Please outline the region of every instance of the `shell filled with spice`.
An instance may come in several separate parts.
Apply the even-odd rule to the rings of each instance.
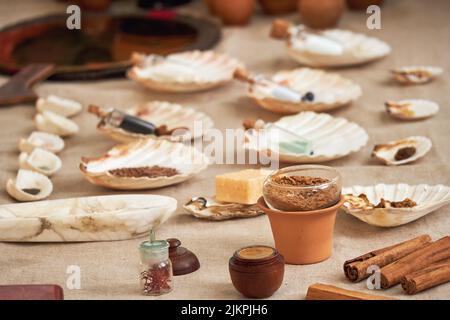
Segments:
[[[222,85],[232,80],[235,69],[243,66],[240,62],[225,55],[210,51],[200,51],[196,50],[187,52],[172,54],[165,57],[155,55],[133,54],[132,58],[133,66],[128,72],[128,77],[137,82],[154,91],[169,92],[193,92],[211,89]]]
[[[380,184],[373,186],[356,186],[343,188],[343,193],[346,200],[342,208],[346,212],[369,224],[382,227],[390,227],[399,226],[416,220],[446,205],[450,204],[450,187],[442,185],[431,186],[426,184],[412,185],[400,183],[402,184]]]
[[[64,149],[65,144],[63,139],[56,135],[46,132],[34,131],[26,138],[21,138],[19,142],[19,150],[22,152],[31,153],[35,148],[39,148],[55,153],[57,153]]]
[[[62,165],[60,158],[52,152],[40,148],[36,148],[30,153],[22,152],[19,156],[19,162],[20,168],[35,171],[45,175],[50,176],[59,171]]]
[[[285,114],[292,114],[304,111],[315,111],[320,112],[335,109],[349,104],[357,99],[363,94],[360,86],[351,80],[344,78],[337,74],[329,73],[324,71],[307,68],[299,68],[293,70],[277,72],[272,78],[270,82],[255,82],[249,86],[248,95],[255,100],[257,104],[270,111]],[[278,84],[283,88],[287,88],[298,94],[298,97],[286,97],[280,94],[280,88]]]
[[[38,130],[64,137],[72,135],[78,133],[79,129],[78,125],[73,121],[69,119],[55,113],[51,111],[43,111],[42,113],[38,113],[35,117],[35,123]]]
[[[78,102],[72,100],[59,97],[54,95],[51,95],[43,99],[42,97],[37,100],[36,105],[38,112],[50,111],[65,117],[71,117],[79,113],[82,109],[82,105]]]
[[[50,179],[46,176],[38,172],[33,171],[24,169],[20,169],[17,174],[16,179],[8,179],[6,186],[6,190],[11,197],[19,201],[34,201],[41,200],[48,197],[52,193],[53,189],[53,185]]]
[[[418,159],[426,155],[430,150],[432,146],[431,140],[425,137],[419,136],[412,136],[404,139],[397,140],[389,142],[385,144],[379,144],[375,146],[372,152],[372,155],[383,163],[387,165],[400,165],[416,161]]]
[[[443,73],[443,69],[439,67],[433,66],[407,66],[403,67],[397,68],[391,71],[393,75],[395,80],[403,84],[411,85],[412,84],[422,84],[427,83],[433,80],[439,76]]]
[[[213,197],[194,197],[182,206],[184,209],[195,217],[202,219],[218,221],[236,218],[246,218],[258,216],[265,213],[255,204],[247,204],[231,203],[218,201]]]
[[[157,137],[166,138],[172,141],[186,141],[199,138],[205,134],[206,132],[214,127],[214,122],[209,116],[202,112],[196,110],[192,108],[173,103],[158,101],[153,101],[125,110],[126,113],[152,123],[158,128],[157,135],[149,135],[131,132],[125,130],[119,127],[112,126],[102,119],[97,125],[97,129],[101,132],[109,136],[113,139],[123,143],[131,142],[138,139],[145,139],[151,137]]]
[[[208,166],[209,160],[204,154],[192,147],[181,143],[175,143],[164,140],[147,139],[116,146],[109,150],[105,155],[95,158],[89,158],[83,157],[80,166],[81,171],[87,180],[94,184],[113,189],[132,190],[149,189],[162,187],[179,183],[189,179],[203,170]]]
[[[386,110],[391,117],[403,120],[419,120],[431,117],[439,112],[439,105],[432,101],[421,99],[406,99],[408,100],[392,101],[387,101],[385,104]]]
[[[85,197],[43,201],[27,204],[8,204],[0,206],[0,241],[29,242],[68,242],[121,240],[139,237],[145,235],[166,221],[176,209],[177,201],[173,198],[165,196],[153,195],[124,194],[118,195]]]
[[[333,117],[327,114],[306,111],[295,115],[282,117],[281,119],[273,123],[264,123],[261,120],[257,129],[251,129],[246,132],[244,147],[250,151],[262,153],[273,159],[277,159],[282,162],[297,163],[319,163],[341,158],[358,151],[367,144],[368,138],[367,132],[360,126],[343,118]]]

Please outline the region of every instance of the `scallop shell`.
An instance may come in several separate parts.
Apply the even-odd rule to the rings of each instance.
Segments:
[[[375,146],[373,150],[372,155],[387,165],[400,165],[412,162],[426,155],[430,150],[432,146],[431,140],[425,137],[419,136],[413,136],[403,139],[389,142],[385,144],[380,144]],[[401,160],[395,160],[395,156],[399,149],[405,148],[407,147],[414,147],[416,150],[415,154],[408,158]]]
[[[314,100],[310,102],[309,101],[293,102],[280,100],[274,97],[272,92],[275,86],[269,83],[266,87],[258,83],[250,85],[248,93],[258,104],[264,108],[277,113],[288,114],[297,113],[301,111],[322,111],[331,110],[348,104],[359,98],[362,93],[361,87],[352,81],[344,78],[337,74],[306,68],[300,68],[288,71],[281,71],[275,74],[272,78],[274,82],[279,83],[303,95],[309,92],[314,93]]]
[[[450,187],[439,185],[432,186],[424,184],[417,185],[397,184],[390,185],[388,184],[379,184],[374,186],[356,186],[344,188],[342,191],[347,199],[342,209],[346,212],[369,224],[382,227],[388,227],[399,226],[413,221],[450,203]],[[416,202],[416,206],[409,208],[374,208],[371,206],[361,206],[352,204],[351,199],[349,202],[349,195],[357,196],[361,194],[365,194],[371,204],[378,204],[382,198],[389,201],[402,201],[408,198]]]
[[[431,81],[436,78],[443,73],[443,69],[439,67],[429,66],[407,66],[392,70],[392,73],[397,81],[404,84],[423,84]]]
[[[20,169],[15,179],[10,179],[7,181],[6,188],[7,191],[10,196],[19,201],[35,201],[43,199],[47,197],[52,193],[53,187],[52,183],[48,177],[40,173],[33,171],[22,169]]]
[[[56,153],[60,152],[64,147],[64,140],[58,136],[53,134],[44,132],[35,131],[30,134],[29,138],[24,138],[20,139],[19,144],[19,148],[21,152],[31,153],[35,148],[41,148],[47,150],[51,152]]]
[[[209,162],[207,157],[193,147],[187,146],[181,143],[175,143],[164,140],[145,139],[147,140],[140,140],[127,144],[115,146],[103,156],[96,158],[82,158],[80,168],[86,179],[91,183],[109,188],[127,190],[150,189],[176,184],[184,181],[192,177],[207,167]],[[156,166],[173,168],[178,170],[178,174],[168,177],[119,177],[110,173],[111,170],[125,168],[151,167]]]
[[[283,162],[298,163],[320,163],[343,157],[358,151],[365,146],[368,140],[368,136],[365,130],[358,125],[343,118],[333,117],[327,114],[311,112],[300,112],[299,114],[283,117],[273,124],[279,127],[294,133],[301,137],[311,141],[312,145],[313,154],[302,154],[290,152],[281,152],[278,148],[278,143],[288,141],[289,137],[282,133],[277,137],[272,137],[269,130],[251,130],[247,131],[246,136],[245,148],[253,151],[268,152],[271,157]]]
[[[236,218],[246,218],[258,216],[264,214],[264,213],[256,204],[250,205],[220,202],[213,198],[201,197],[194,197],[182,207],[194,216],[201,219],[213,220],[215,221],[226,220]]]
[[[50,111],[65,117],[70,117],[75,115],[82,110],[82,106],[80,103],[73,100],[67,99],[52,95],[45,98],[39,98],[36,103],[36,107],[39,112]]]
[[[304,65],[315,67],[336,67],[362,64],[382,58],[388,55],[391,51],[390,45],[376,38],[346,30],[338,29],[330,29],[319,32],[310,33],[301,31],[305,27],[301,25],[289,28],[290,36],[287,45],[288,54],[295,60]],[[317,44],[324,41],[333,41],[342,48],[339,52],[328,53],[321,50],[316,46],[310,46],[304,37],[315,37],[314,39]]]
[[[214,127],[214,123],[212,119],[204,113],[178,104],[174,104],[167,102],[154,101],[130,109],[126,111],[129,115],[137,116],[154,124],[157,126],[166,125],[168,129],[180,128],[185,127],[188,131],[186,134],[170,136],[168,140],[175,141],[184,141],[199,138],[205,134],[209,130]],[[102,121],[96,126],[100,131],[106,134],[115,140],[126,143],[139,139],[149,138],[155,136],[128,132],[120,128],[109,126]]]
[[[45,175],[50,176],[59,171],[62,165],[60,158],[54,154],[49,151],[39,148],[35,148],[30,154],[23,152],[19,156],[19,160],[20,168],[35,171]]]
[[[101,196],[42,201],[36,203],[10,204],[0,206],[0,241],[29,242],[66,242],[123,240],[143,236],[166,221],[176,209],[177,201],[171,197],[156,195],[123,194],[119,195]]]
[[[385,103],[386,109],[389,115],[395,118],[403,120],[415,120],[424,119],[432,116],[438,113],[439,109],[439,105],[432,101],[420,99],[408,99],[410,100],[393,101],[389,101]]]
[[[35,116],[35,122],[38,130],[58,135],[63,137],[72,135],[78,132],[79,128],[77,124],[73,121],[69,119],[50,111],[45,111],[40,113]]]
[[[142,84],[152,90],[166,92],[192,92],[205,90],[220,86],[232,80],[234,71],[239,67],[243,67],[241,63],[234,59],[229,58],[227,55],[216,53],[212,51],[195,51],[172,54],[161,60],[156,56],[152,55],[146,56],[142,54],[134,54],[132,58],[134,65],[128,72],[128,77]]]

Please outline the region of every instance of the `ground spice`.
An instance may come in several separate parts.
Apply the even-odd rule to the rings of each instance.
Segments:
[[[143,167],[125,168],[121,168],[108,171],[111,174],[118,177],[136,177],[134,178],[143,177],[153,178],[160,177],[170,177],[179,174],[178,170],[174,168],[159,166],[151,166],[149,167]]]
[[[350,204],[350,208],[355,209],[362,209],[385,208],[411,208],[417,206],[417,203],[409,198],[405,198],[404,200],[400,201],[391,201],[381,198],[379,203],[376,205],[372,204],[363,192],[356,197],[351,194],[346,195],[346,203]]]
[[[405,148],[400,148],[396,153],[394,157],[396,161],[399,161],[410,158],[412,156],[416,153],[416,148],[414,147],[403,147]]]
[[[387,208],[391,207],[396,208],[409,208],[414,207],[418,204],[416,202],[408,198],[403,199],[405,200],[399,201],[391,201],[385,200],[383,197],[382,199],[381,197],[380,202],[375,208]]]

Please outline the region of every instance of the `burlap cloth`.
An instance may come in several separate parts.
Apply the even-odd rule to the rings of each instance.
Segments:
[[[450,2],[445,0],[427,1],[398,0],[387,2],[382,11],[382,30],[370,31],[365,28],[366,14],[358,12],[347,12],[339,26],[368,33],[386,41],[392,46],[393,52],[389,57],[368,66],[336,70],[341,74],[358,82],[364,90],[362,98],[351,106],[331,113],[359,123],[369,132],[370,142],[358,153],[327,164],[337,167],[342,174],[345,185],[407,182],[408,183],[450,184],[449,110],[450,25],[448,19]],[[137,246],[143,239],[113,242],[53,244],[0,244],[0,284],[56,283],[62,285],[67,299],[142,299],[138,289],[138,261]],[[177,237],[187,247],[196,253],[201,263],[201,269],[193,274],[175,278],[175,290],[161,299],[238,299],[243,297],[233,289],[228,272],[228,259],[237,248],[253,244],[274,245],[267,217],[219,222],[200,221],[186,214],[180,206],[192,196],[212,194],[214,189],[214,175],[239,169],[243,166],[224,166],[214,165],[186,183],[147,192],[175,197],[180,202],[176,214],[158,230],[158,238]],[[335,230],[334,252],[331,258],[319,264],[306,266],[287,265],[283,285],[272,299],[303,299],[310,283],[321,282],[368,292],[364,282],[357,284],[347,283],[342,270],[343,262],[362,253],[426,233],[436,239],[450,233],[449,206],[409,224],[400,227],[387,229],[373,227],[343,213],[338,214]],[[242,119],[249,117],[274,120],[279,117],[260,108],[245,96],[245,86],[236,82],[220,89],[200,94],[155,94],[127,79],[105,81],[60,83],[47,81],[36,88],[40,95],[54,94],[77,100],[85,104],[92,103],[122,108],[155,99],[172,101],[192,106],[209,114],[219,129],[240,127]],[[53,179],[54,191],[50,199],[119,193],[92,185],[83,179],[78,167],[80,156],[98,156],[115,144],[95,131],[96,118],[85,113],[74,118],[81,128],[79,135],[66,140],[67,147],[61,154],[63,169]],[[269,39],[267,35],[272,18],[257,14],[247,28],[225,28],[224,38],[217,49],[243,60],[251,70],[270,73],[283,68],[292,68],[297,65],[286,56],[282,43]],[[1,203],[12,203],[4,188],[7,179],[15,175],[18,165],[17,140],[28,135],[34,128],[32,118],[35,112],[34,107],[23,105],[0,109],[0,167]],[[399,167],[386,167],[380,165],[370,157],[372,145],[412,135],[422,135],[430,137],[434,146],[427,156],[413,164]],[[442,110],[434,118],[418,122],[401,122],[393,120],[385,113],[383,104],[385,99],[422,98],[433,100],[440,104]],[[388,70],[396,65],[433,64],[445,68],[446,72],[439,80],[423,86],[401,87],[390,80]],[[50,1],[5,1],[0,1],[0,20],[2,26],[25,18],[52,12],[63,12],[62,4]],[[400,298],[442,299],[450,297],[450,283],[411,297],[405,296],[399,285],[381,293]],[[67,265],[79,265],[81,269],[81,290],[66,289]]]

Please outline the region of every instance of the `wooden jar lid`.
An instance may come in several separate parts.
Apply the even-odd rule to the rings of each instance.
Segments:
[[[200,268],[200,264],[198,259],[195,254],[184,247],[182,247],[179,239],[171,238],[166,240],[169,244],[169,257],[172,263],[173,275],[175,276],[188,274],[194,272]]]

